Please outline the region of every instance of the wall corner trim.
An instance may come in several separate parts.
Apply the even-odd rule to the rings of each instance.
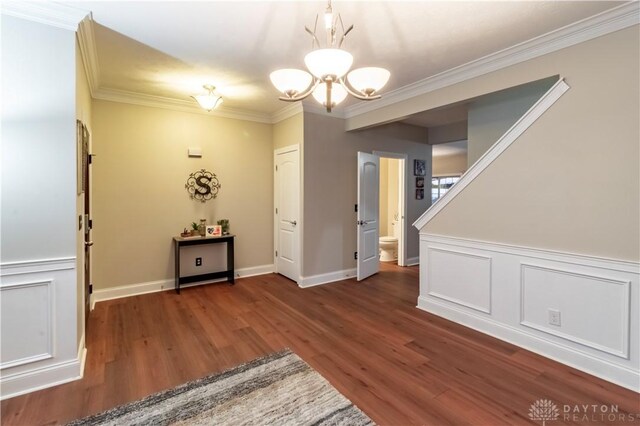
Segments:
[[[489,149],[485,154],[464,173],[459,181],[440,199],[435,203],[413,223],[413,226],[420,230],[430,221],[443,209],[514,142],[564,94],[570,88],[562,77]]]
[[[55,27],[73,31],[77,30],[78,24],[91,12],[59,3],[49,2],[40,2],[9,0],[3,0],[1,3],[1,13],[23,19]]]
[[[92,97],[95,97],[95,93],[98,91],[100,78],[99,69],[99,65],[96,45],[95,41],[94,22],[90,15],[88,15],[78,25],[77,37],[83,64],[88,81],[91,94]]]

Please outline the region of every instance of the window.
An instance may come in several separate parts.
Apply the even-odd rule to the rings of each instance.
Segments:
[[[458,176],[445,176],[441,177],[432,177],[432,197],[432,204],[436,202],[440,198],[456,183],[459,181],[460,177]]]

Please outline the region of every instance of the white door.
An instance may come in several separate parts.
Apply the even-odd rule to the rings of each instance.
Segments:
[[[357,226],[357,281],[363,280],[379,271],[379,156],[358,151],[358,203]]]
[[[299,155],[298,146],[276,150],[275,155],[275,230],[275,257],[276,271],[290,279],[297,282],[299,278],[299,265],[300,261],[299,250],[299,231],[300,227],[299,208],[300,177],[299,168]]]

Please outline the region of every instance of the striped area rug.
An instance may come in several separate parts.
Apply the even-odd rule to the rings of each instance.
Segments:
[[[353,426],[374,424],[370,419],[334,388],[318,373],[291,351],[285,350],[250,362],[218,374],[202,378],[125,405],[73,422],[68,425],[291,425],[346,425]]]

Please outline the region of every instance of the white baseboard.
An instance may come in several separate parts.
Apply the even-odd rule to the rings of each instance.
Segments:
[[[244,268],[236,270],[236,277],[239,278],[256,276],[261,275],[269,274],[274,272],[275,268],[273,264],[269,264],[267,265],[263,265],[252,267]]]
[[[508,342],[553,360],[570,366],[637,392],[640,392],[640,372],[623,367],[558,344],[516,328],[499,322],[481,314],[475,314],[468,311],[456,308],[438,301],[419,296],[417,308],[468,327],[480,332]]]
[[[406,261],[406,266],[412,266],[419,265],[420,263],[420,258],[418,257],[413,257],[411,258],[407,258]]]
[[[41,368],[4,376],[0,377],[0,400],[7,399],[51,387],[77,380],[83,377],[87,351],[85,344],[85,339],[82,335],[78,348],[77,358],[72,360],[51,365]]]
[[[306,288],[352,278],[356,276],[356,268],[338,271],[306,277],[301,277],[298,283],[299,287]]]
[[[93,309],[97,302],[151,293],[174,289],[174,279],[161,280],[102,289],[96,290],[91,296],[91,308]],[[246,268],[236,269],[235,274],[236,278],[242,278],[272,273],[274,270],[274,264],[269,264]],[[217,280],[211,280],[205,282],[207,283],[226,281],[225,277]],[[199,284],[189,284],[189,286],[198,285]]]

